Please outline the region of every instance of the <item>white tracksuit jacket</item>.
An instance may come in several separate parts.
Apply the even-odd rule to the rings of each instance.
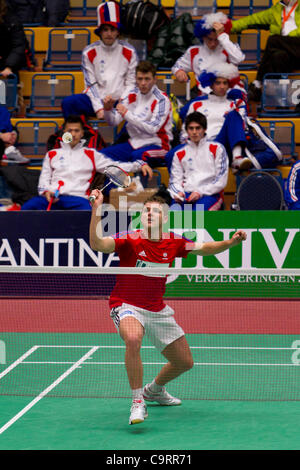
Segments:
[[[119,166],[126,171],[131,172],[136,172],[141,170],[141,166],[146,162],[138,161],[125,163],[115,161],[105,156],[101,153],[91,148],[84,147],[85,140],[84,139],[72,149],[70,144],[61,143],[61,148],[52,150],[47,153],[44,158],[38,185],[38,192],[41,196],[45,191],[50,191],[55,192],[58,186],[58,182],[61,180],[65,183],[60,189],[60,194],[72,195],[87,198],[89,194],[89,188],[96,172],[102,173],[107,166],[112,164]]]
[[[215,50],[210,50],[205,43],[198,46],[197,45],[189,47],[183,55],[177,60],[172,68],[172,73],[174,74],[179,70],[183,70],[187,73],[190,72],[194,72],[198,87],[204,94],[210,91],[209,87],[202,88],[198,80],[199,75],[205,70],[214,65],[220,63],[231,63],[237,66],[245,59],[245,55],[241,50],[239,45],[231,41],[227,33],[222,33],[218,38],[219,44]]]
[[[201,196],[218,194],[224,189],[227,183],[228,173],[228,157],[225,149],[222,144],[208,140],[205,136],[197,145],[190,141],[176,151],[173,158],[170,174],[169,187],[169,191],[173,198],[179,192],[190,192],[197,191]]]
[[[90,99],[95,112],[103,108],[103,97],[110,95],[117,100],[125,96],[128,92],[135,84],[136,67],[138,63],[138,58],[134,47],[124,41],[116,40],[112,46],[107,46],[100,40],[89,45],[83,50],[82,57],[82,68],[86,90],[82,93],[86,93]]]
[[[171,103],[167,95],[160,90],[155,84],[147,94],[142,94],[137,87],[131,90],[127,96],[121,101],[128,110],[124,117],[119,114],[116,109],[109,111],[104,111],[104,117],[110,126],[116,126],[121,123],[124,119],[127,123],[126,128],[130,137],[129,141],[134,149],[150,145],[157,145],[167,151],[170,149],[170,142],[173,138],[172,133],[172,108]]]
[[[226,97],[220,97],[210,93],[209,95],[205,95],[192,102],[187,111],[186,116],[195,111],[199,112],[205,115],[207,119],[207,129],[206,134],[207,138],[213,140],[219,133],[223,125],[227,113],[236,110],[241,116],[244,122],[246,119],[247,111],[245,102],[241,99],[231,100]],[[183,125],[180,137],[180,140],[183,144],[187,139],[187,133]]]

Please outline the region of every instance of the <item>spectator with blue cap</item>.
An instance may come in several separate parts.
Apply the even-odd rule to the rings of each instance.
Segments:
[[[234,43],[230,40],[229,33],[231,26],[231,22],[224,13],[219,12],[205,15],[196,23],[194,33],[196,37],[200,39],[200,44],[191,46],[187,50],[176,62],[172,68],[172,72],[179,82],[188,82],[188,72],[194,72],[199,93],[200,94],[211,91],[202,87],[199,78],[202,71],[216,64],[225,63],[230,63],[237,66],[245,59],[245,55],[241,50],[239,45]],[[243,87],[242,82],[239,86]]]
[[[247,169],[253,167],[258,169],[276,167],[282,159],[282,155],[280,151],[274,143],[263,131],[258,124],[252,121],[247,114],[247,107],[242,92],[234,87],[235,83],[239,78],[239,73],[238,68],[231,64],[224,63],[215,65],[202,72],[199,78],[201,84],[204,88],[209,87],[210,91],[207,95],[199,96],[185,105],[180,111],[180,116],[183,122],[186,116],[194,112],[200,112],[207,118],[207,126],[206,135],[208,139],[223,144],[228,154],[231,166],[234,171]],[[181,141],[185,142],[188,136],[183,130],[181,136]]]

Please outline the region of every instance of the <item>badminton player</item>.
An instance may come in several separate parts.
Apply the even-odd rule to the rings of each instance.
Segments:
[[[174,312],[169,306],[164,304],[163,297],[167,277],[153,277],[148,275],[122,274],[117,276],[116,284],[111,294],[109,302],[111,310],[111,317],[125,344],[125,364],[132,395],[132,404],[130,412],[129,424],[141,423],[148,415],[145,401],[156,402],[162,405],[171,406],[181,405],[181,400],[170,395],[166,390],[165,385],[186,371],[192,368],[193,360],[191,352],[183,330],[176,322],[173,316]],[[135,267],[139,266],[160,267],[169,267],[176,257],[186,257],[191,253],[202,256],[218,254],[236,245],[246,239],[246,233],[241,230],[236,231],[230,240],[203,243],[193,242],[174,233],[163,233],[163,225],[168,219],[168,213],[165,200],[157,195],[150,197],[144,204],[141,217],[142,229],[131,232],[125,232],[103,238],[101,226],[101,206],[103,202],[103,195],[98,189],[91,192],[96,198],[93,204],[90,226],[90,246],[94,250],[106,253],[111,253],[115,252],[119,255],[121,267]],[[163,355],[168,361],[151,383],[143,387],[143,366],[140,355],[140,350],[144,334],[148,337],[152,343]]]

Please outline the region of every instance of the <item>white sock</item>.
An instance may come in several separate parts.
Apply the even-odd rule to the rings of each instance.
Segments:
[[[143,394],[143,388],[138,388],[140,389],[136,389],[132,390],[132,399],[135,400],[140,400],[144,401]]]
[[[236,145],[232,150],[233,159],[235,159],[242,156],[242,149],[241,145]]]
[[[150,390],[154,393],[157,393],[161,391],[163,387],[164,386],[159,385],[155,382],[155,378],[149,386]]]
[[[260,89],[262,87],[262,83],[260,81],[256,80],[254,80],[253,83],[255,87]]]

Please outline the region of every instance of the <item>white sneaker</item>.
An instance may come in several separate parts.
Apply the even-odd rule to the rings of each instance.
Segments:
[[[157,393],[152,392],[149,387],[150,385],[151,384],[147,384],[144,388],[143,395],[145,400],[153,402],[154,401],[158,402],[160,405],[169,406],[177,406],[182,404],[181,400],[172,396],[166,390],[164,386],[161,391]]]
[[[6,162],[19,163],[28,163],[30,160],[22,155],[20,151],[15,147],[14,146],[10,146],[6,148],[5,151],[4,155],[2,156],[2,160]]]
[[[129,424],[136,424],[141,423],[148,417],[147,408],[146,404],[141,400],[133,400],[131,408],[131,412],[129,420]]]

